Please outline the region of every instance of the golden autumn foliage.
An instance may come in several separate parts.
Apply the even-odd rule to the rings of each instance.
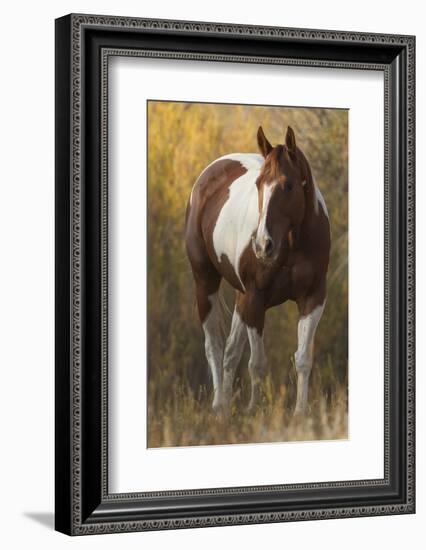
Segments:
[[[331,109],[274,107],[149,101],[148,106],[148,443],[149,447],[343,438],[347,437],[348,280],[348,114],[346,110]],[[268,371],[262,408],[255,416],[248,416],[245,410],[250,388],[247,366],[247,349],[237,371],[232,417],[225,422],[211,413],[211,381],[204,350],[204,338],[197,316],[193,279],[184,246],[184,225],[186,205],[193,185],[201,171],[216,158],[234,152],[257,152],[256,131],[261,124],[271,144],[283,143],[286,127],[291,124],[295,132],[297,143],[309,160],[316,181],[326,201],[330,219],[332,244],[328,280],[327,304],[317,331],[314,363],[310,386],[310,415],[302,421],[295,422],[291,415],[294,406],[296,375],[292,358],[297,346],[297,306],[290,302],[267,311],[265,329],[265,347],[268,359]],[[226,283],[222,283],[229,310],[233,308],[233,291]]]

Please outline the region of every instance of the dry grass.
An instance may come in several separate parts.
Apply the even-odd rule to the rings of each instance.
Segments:
[[[262,405],[256,413],[250,414],[246,411],[247,402],[242,393],[241,389],[236,391],[233,400],[231,417],[227,418],[218,417],[211,411],[211,399],[204,386],[196,397],[187,384],[181,384],[168,394],[168,400],[164,402],[156,402],[150,401],[148,409],[148,447],[168,447],[202,445],[213,445],[297,441],[347,439],[348,435],[347,408],[347,389],[341,384],[328,399],[317,383],[311,393],[309,413],[303,418],[296,418],[292,416],[295,388],[282,384],[275,389],[269,376],[265,384]]]

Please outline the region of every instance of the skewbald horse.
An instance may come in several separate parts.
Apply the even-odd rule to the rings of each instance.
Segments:
[[[297,146],[294,131],[288,126],[284,144],[273,147],[259,126],[257,140],[261,155],[236,153],[221,157],[206,167],[195,182],[186,210],[185,243],[195,282],[198,310],[205,337],[205,352],[212,375],[214,392],[213,407],[215,411],[229,411],[235,372],[248,339],[251,353],[248,366],[251,379],[251,396],[249,409],[255,408],[259,400],[262,381],[265,375],[266,359],[263,338],[265,311],[290,299],[296,303],[299,311],[298,331],[298,347],[294,357],[297,373],[297,397],[295,414],[303,414],[307,409],[309,375],[312,367],[315,332],[323,312],[326,296],[326,281],[330,248],[330,226],[325,202],[313,179],[310,166],[304,154]],[[225,342],[222,328],[223,314],[218,290],[223,277],[237,292],[230,333]]]

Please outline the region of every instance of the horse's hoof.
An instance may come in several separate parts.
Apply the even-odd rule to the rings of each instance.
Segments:
[[[305,407],[296,407],[293,414],[293,419],[296,420],[302,420],[309,414],[309,410],[307,406]]]
[[[222,418],[227,416],[227,412],[230,411],[230,406],[229,406],[221,399],[217,399],[219,400],[214,400],[212,406],[212,410],[213,414],[219,418]]]
[[[212,411],[214,413],[212,414],[219,415],[222,413],[223,407],[221,403],[219,402],[215,403],[213,403],[212,407]]]

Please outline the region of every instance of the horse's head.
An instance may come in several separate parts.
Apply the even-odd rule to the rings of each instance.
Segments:
[[[288,253],[292,231],[296,230],[303,220],[305,212],[305,191],[304,187],[310,175],[305,157],[296,146],[295,134],[291,127],[288,127],[285,139],[285,145],[272,146],[267,139],[261,127],[259,127],[257,137],[260,150],[265,159],[261,172],[256,182],[258,190],[259,218],[258,227],[252,238],[252,246],[257,259],[267,264],[284,261]]]

